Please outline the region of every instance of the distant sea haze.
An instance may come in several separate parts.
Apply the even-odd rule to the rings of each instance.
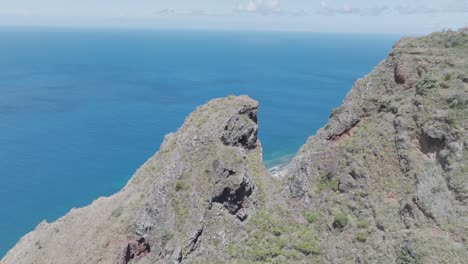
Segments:
[[[325,123],[332,108],[339,106],[355,80],[366,74],[380,61],[385,58],[397,36],[389,35],[191,31],[105,30],[26,28],[0,28],[0,200],[2,204],[0,219],[0,257],[21,238],[42,220],[53,221],[72,208],[86,205],[98,197],[110,195],[121,189],[138,167],[157,151],[164,135],[177,129],[189,113],[208,100],[233,94],[247,94],[260,102],[259,117],[259,135],[264,151],[263,157],[266,165],[272,167],[290,159],[303,143]]]

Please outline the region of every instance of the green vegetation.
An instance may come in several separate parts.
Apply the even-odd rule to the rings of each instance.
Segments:
[[[418,256],[414,254],[413,250],[405,246],[400,251],[397,258],[396,263],[401,264],[414,264],[421,263],[419,258]]]
[[[362,243],[366,242],[368,238],[368,234],[369,236],[368,232],[359,232],[356,237],[356,240]]]
[[[452,78],[451,74],[450,73],[446,73],[444,76],[444,80],[447,81],[451,80]]]
[[[315,254],[319,253],[319,248],[317,243],[314,243],[310,241],[300,240],[294,246],[295,248],[301,252],[306,255]]]
[[[369,222],[368,222],[364,220],[360,220],[359,222],[358,220],[357,227],[362,229],[366,229],[370,226]]]
[[[303,213],[304,218],[310,223],[312,223],[316,221],[319,217],[320,215],[321,214],[317,213],[308,212],[307,211]]]
[[[337,179],[329,179],[328,177],[322,176],[318,178],[317,184],[317,188],[318,192],[329,189],[334,191],[338,191],[338,183],[339,183]]]
[[[162,235],[161,237],[162,241],[165,241],[166,242],[172,239],[173,238],[173,234],[168,230],[165,230]]]
[[[258,200],[262,203],[266,202],[266,197],[264,192],[264,188],[261,177],[260,176],[264,168],[263,162],[259,157],[258,153],[253,153],[247,156],[247,167],[248,167],[251,174],[253,180],[254,180],[257,187],[257,194]],[[256,152],[259,150],[255,150]]]
[[[185,182],[179,181],[177,183],[176,181],[175,190],[178,191],[185,190],[189,188],[189,186],[184,183]]]
[[[463,33],[461,34],[454,34],[449,37],[448,38],[445,44],[445,47],[448,48],[453,48],[457,47],[468,46],[468,34]]]
[[[334,219],[333,226],[336,228],[342,229],[343,228],[348,224],[349,220],[348,215],[344,213],[340,213],[336,215],[335,214]]]
[[[320,249],[317,235],[315,229],[307,224],[300,224],[296,222],[290,213],[279,208],[275,210],[261,210],[258,214],[251,218],[248,228],[249,233],[249,237],[246,243],[236,244],[229,244],[226,248],[226,252],[234,259],[243,259],[248,263],[260,262],[263,263],[270,263],[274,258],[282,257],[288,259],[300,259],[306,256],[320,253]]]
[[[427,94],[427,90],[435,89],[439,87],[439,84],[437,80],[432,79],[425,77],[421,79],[416,83],[416,89],[417,93],[422,95]]]

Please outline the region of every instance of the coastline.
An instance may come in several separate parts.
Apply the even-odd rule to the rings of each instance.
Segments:
[[[288,166],[290,165],[293,158],[294,158],[296,154],[292,153],[293,154],[288,154],[283,156],[280,158],[273,160],[264,162],[268,170],[273,177],[276,177],[281,178],[286,175],[285,174],[284,172],[286,171]],[[266,164],[270,164],[269,166]]]

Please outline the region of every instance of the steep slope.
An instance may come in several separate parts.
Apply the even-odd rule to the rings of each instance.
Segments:
[[[317,220],[312,224],[317,230],[321,247],[322,262],[329,263],[465,263],[468,258],[468,154],[467,149],[468,109],[468,31],[436,33],[423,38],[404,38],[396,44],[386,60],[381,63],[367,76],[357,81],[341,107],[332,111],[328,124],[307,141],[290,165],[280,173],[286,176],[286,195],[297,202],[306,215],[317,215]]]
[[[340,108],[333,110],[327,125],[310,138],[291,162],[271,175],[263,166],[260,143],[257,139],[257,102],[245,96],[216,99],[196,109],[177,132],[166,137],[159,151],[138,170],[123,190],[112,197],[99,199],[88,207],[75,209],[54,223],[41,223],[35,230],[24,237],[7,254],[0,263],[214,263],[465,263],[468,258],[468,117],[468,30],[445,32],[418,38],[404,38],[395,45],[389,56],[368,75],[356,82]]]
[[[248,217],[255,212],[258,202],[256,182],[261,172],[266,171],[262,164],[261,147],[257,139],[257,102],[244,96],[213,100],[198,108],[186,120],[177,133],[167,135],[158,152],[139,169],[122,191],[108,198],[101,198],[85,208],[75,209],[54,223],[42,223],[32,232],[22,238],[0,263],[128,263],[139,260],[143,263],[156,263],[181,262],[200,251],[208,258],[214,258],[223,246],[227,236],[231,242],[241,238],[244,234],[238,231]]]

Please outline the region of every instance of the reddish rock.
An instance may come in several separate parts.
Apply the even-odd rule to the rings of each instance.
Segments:
[[[130,242],[126,247],[123,252],[123,257],[122,255],[121,262],[122,264],[126,264],[130,262],[130,260],[137,261],[141,259],[149,253],[150,253],[151,249],[150,243],[147,241],[143,237],[135,241]]]

